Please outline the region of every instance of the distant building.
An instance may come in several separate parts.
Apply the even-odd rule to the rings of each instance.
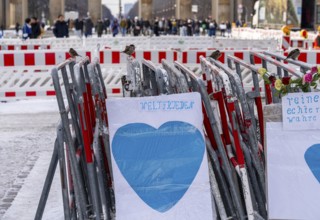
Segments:
[[[124,4],[124,16],[127,16],[129,12],[133,7],[134,4],[132,3],[128,3]]]

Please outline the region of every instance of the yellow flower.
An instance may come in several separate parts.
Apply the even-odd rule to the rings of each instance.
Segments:
[[[258,71],[258,72],[262,78],[267,72],[268,71],[264,68],[260,68]]]
[[[275,82],[275,89],[279,91],[280,91],[283,85],[282,80],[281,79],[277,79]]]

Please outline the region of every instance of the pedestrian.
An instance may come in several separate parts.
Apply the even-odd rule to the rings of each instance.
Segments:
[[[110,32],[110,20],[107,18],[105,18],[104,23],[105,34],[109,34]]]
[[[154,24],[153,31],[155,35],[155,36],[159,36],[160,35],[159,32],[159,22],[158,18],[156,18]]]
[[[69,37],[69,33],[68,26],[67,22],[64,20],[64,16],[60,14],[58,17],[58,19],[55,23],[53,28],[53,32],[56,38],[64,38]]]
[[[17,22],[15,26],[16,36],[18,37],[19,34],[20,24]]]
[[[26,18],[25,21],[25,23],[22,29],[22,39],[25,40],[30,38],[31,32],[31,20],[30,18]]]
[[[139,36],[141,32],[141,25],[140,20],[139,22],[137,15],[134,19],[134,23],[132,24],[133,28],[133,35],[135,36]]]
[[[223,20],[220,24],[219,29],[220,27],[221,36],[225,37],[226,27],[226,25],[224,21]]]
[[[122,18],[120,22],[120,27],[121,33],[123,37],[126,35],[127,29],[127,23],[125,18]]]
[[[231,32],[232,26],[230,21],[227,21],[226,26],[227,32],[227,36],[230,37],[231,37]]]
[[[215,20],[211,22],[210,21],[209,28],[209,37],[215,37],[216,35],[216,27],[217,29]]]
[[[187,28],[187,36],[193,36],[192,28],[193,29],[192,27],[193,25],[192,24],[192,20],[190,19],[188,19]]]
[[[104,27],[103,29],[103,23],[101,19],[100,18],[97,22],[96,27],[96,31],[99,38],[102,36],[103,31]]]
[[[82,19],[76,18],[75,22],[74,20],[75,34],[80,38],[81,38],[83,34],[83,23]]]
[[[119,32],[119,24],[117,19],[114,19],[111,26],[112,34],[114,38]]]
[[[92,35],[92,30],[94,26],[94,25],[90,16],[89,16],[85,19],[84,24],[84,29],[86,39],[87,37],[91,37]]]
[[[36,39],[40,37],[41,33],[41,28],[37,18],[36,17],[32,17],[31,20],[31,34],[30,38],[32,39]]]

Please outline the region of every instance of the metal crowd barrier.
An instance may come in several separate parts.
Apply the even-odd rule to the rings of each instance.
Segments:
[[[103,219],[108,220],[113,218],[115,210],[109,144],[108,136],[106,133],[108,124],[107,120],[105,102],[106,98],[106,89],[102,77],[100,66],[96,58],[91,64],[88,57],[77,63],[72,59],[67,60],[52,70],[52,77],[58,103],[61,119],[59,127],[54,151],[41,197],[39,203],[35,219],[41,219],[49,192],[57,162],[59,160],[64,211],[65,219]],[[62,84],[65,88],[66,100],[65,102],[61,89]],[[61,83],[59,76],[60,74],[63,81]],[[66,68],[70,69],[69,75]]]

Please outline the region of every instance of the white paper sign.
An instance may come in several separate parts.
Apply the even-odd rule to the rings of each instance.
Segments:
[[[133,98],[107,99],[107,106],[113,170],[116,202],[116,220],[171,220],[175,219],[192,220],[196,219],[211,220],[217,217],[211,199],[207,158],[202,130],[203,119],[200,93],[189,93],[164,96]]]
[[[312,220],[318,220],[320,216],[320,210],[319,206],[320,198],[320,141],[319,130],[309,131],[292,131],[284,130],[281,122],[269,122],[266,124],[267,152],[267,181],[268,201],[269,219]]]
[[[310,93],[290,93],[282,98],[283,125],[285,130],[301,130],[320,129],[320,93],[316,92]]]

